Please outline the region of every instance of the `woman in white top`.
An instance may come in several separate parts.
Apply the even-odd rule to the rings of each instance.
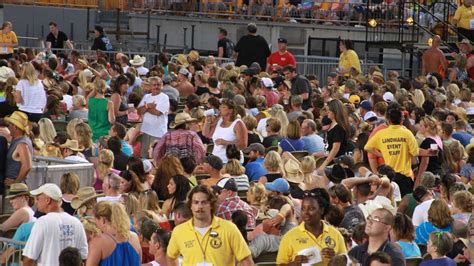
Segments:
[[[247,147],[248,137],[248,132],[242,120],[237,117],[237,113],[235,109],[235,104],[232,100],[224,99],[219,108],[219,117],[211,116],[206,117],[203,131],[203,135],[209,138],[212,138],[214,143],[212,154],[219,157],[225,163],[227,163],[226,150],[227,145],[234,144],[241,150]]]
[[[19,108],[19,110],[27,114],[29,121],[38,122],[42,118],[47,101],[46,93],[42,82],[38,79],[38,75],[34,67],[31,63],[27,62],[22,65],[22,70],[21,78],[16,87],[15,95],[15,100]]]
[[[29,194],[29,190],[27,185],[23,183],[13,183],[10,188],[10,193],[4,199],[8,199],[14,210],[14,213],[4,222],[0,226],[0,231],[4,232],[9,230],[15,228],[24,223],[34,222],[36,219],[34,216],[34,212],[30,206],[32,206],[34,202],[33,198]]]

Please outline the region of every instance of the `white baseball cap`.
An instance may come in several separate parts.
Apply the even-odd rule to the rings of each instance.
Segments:
[[[261,79],[261,81],[264,86],[264,87],[269,88],[273,88],[274,84],[272,80],[269,78],[265,77]]]
[[[46,183],[38,188],[38,189],[30,191],[30,193],[32,196],[36,196],[42,194],[44,194],[52,199],[56,201],[60,201],[62,198],[62,193],[60,189],[56,184],[50,183]]]
[[[364,121],[366,122],[374,118],[378,118],[377,117],[375,113],[376,112],[370,111],[368,111],[364,116]]]
[[[383,100],[387,102],[389,102],[389,103],[394,101],[394,97],[393,93],[389,92],[385,92],[383,95]]]

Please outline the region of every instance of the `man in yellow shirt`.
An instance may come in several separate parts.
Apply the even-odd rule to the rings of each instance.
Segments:
[[[402,121],[402,113],[401,106],[396,102],[390,104],[387,109],[386,118],[389,123],[388,127],[379,131],[373,136],[369,140],[364,148],[368,152],[372,153],[383,158],[386,164],[394,169],[397,174],[393,181],[399,185],[402,198],[405,194],[412,193],[414,184],[413,177],[413,172],[411,166],[411,159],[416,156],[418,156],[419,150],[416,140],[412,132],[401,125]]]
[[[306,193],[303,199],[301,209],[301,216],[302,222],[299,226],[294,228],[284,235],[281,241],[277,257],[277,265],[287,265],[307,263],[311,265],[327,265],[330,259],[334,256],[340,254],[347,253],[347,251],[343,237],[339,231],[334,227],[322,220],[329,206],[329,194],[325,189],[317,188]]]
[[[234,224],[230,222],[214,216],[215,211],[217,207],[217,201],[216,197],[210,189],[202,185],[193,188],[189,194],[187,203],[192,212],[193,216],[190,220],[181,224],[174,228],[167,250],[168,261],[170,265],[177,266],[179,256],[183,256],[183,261],[182,265],[186,266],[190,265],[205,266],[235,265],[237,260],[242,266],[253,265],[253,262],[250,250],[242,235]]]
[[[457,26],[457,30],[460,34],[458,37],[460,42],[463,38],[468,38],[472,43],[474,40],[474,8],[472,5],[472,0],[464,0],[463,5],[459,6],[454,15],[453,20],[453,25]]]
[[[2,27],[0,33],[0,59],[8,59],[13,58],[13,51],[14,47],[18,45],[18,42],[16,34],[12,31],[12,23],[8,21],[7,21],[2,24]]]

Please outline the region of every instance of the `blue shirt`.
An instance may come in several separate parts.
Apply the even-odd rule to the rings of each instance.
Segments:
[[[25,223],[20,225],[17,229],[13,237],[13,240],[17,241],[24,242],[26,243],[31,233],[34,222],[28,222],[30,223]],[[14,245],[15,249],[20,249],[24,248],[24,245],[20,246],[21,245]]]
[[[423,222],[423,223],[419,225],[416,229],[416,237],[415,242],[418,244],[427,245],[429,239],[429,235],[433,232],[438,231],[449,232],[453,231],[451,225],[445,228],[439,228],[435,226],[430,222]]]
[[[250,162],[245,166],[246,170],[245,173],[248,177],[250,182],[253,181],[258,181],[260,177],[266,175],[268,172],[263,166],[264,157],[259,157],[254,161]]]
[[[405,258],[414,257],[421,257],[421,253],[419,248],[417,244],[413,242],[409,243],[402,241],[398,241],[395,243],[399,244],[405,257]]]
[[[122,148],[122,152],[126,154],[128,156],[132,156],[132,148],[125,140],[121,140]]]
[[[442,258],[429,260],[424,261],[419,265],[422,266],[455,266],[457,265],[455,261],[453,259],[445,257]]]
[[[325,144],[324,143],[324,139],[320,137],[320,136],[316,134],[311,134],[313,135],[304,136],[301,138],[305,144],[305,149],[309,152],[307,153],[312,154],[316,152],[320,152],[324,151]]]
[[[305,142],[300,138],[301,139],[296,139],[284,138],[284,139],[280,141],[279,145],[284,153],[284,151],[286,151],[290,152],[297,151],[301,151],[305,150]]]
[[[468,145],[469,144],[472,137],[472,135],[466,132],[462,131],[457,131],[452,134],[452,137],[460,142],[464,147]]]

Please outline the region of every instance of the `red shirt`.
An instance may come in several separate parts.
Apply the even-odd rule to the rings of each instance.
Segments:
[[[286,53],[282,54],[278,51],[276,51],[269,56],[267,62],[270,66],[274,64],[276,64],[282,67],[286,66],[287,65],[292,65],[296,67],[296,62],[294,57],[289,51],[285,51],[285,52]]]

